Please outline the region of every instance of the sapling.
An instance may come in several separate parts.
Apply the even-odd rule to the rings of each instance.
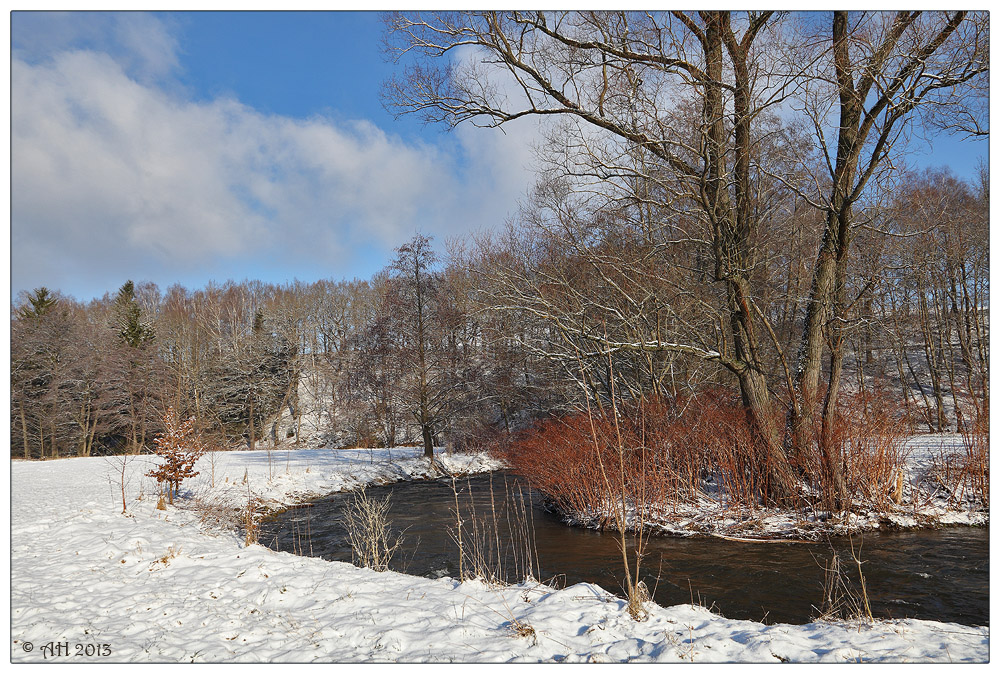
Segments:
[[[154,477],[161,486],[166,482],[168,501],[172,505],[174,496],[178,493],[180,484],[184,479],[196,476],[200,473],[193,470],[195,463],[206,452],[207,447],[200,435],[194,431],[195,417],[180,423],[174,410],[171,406],[164,416],[165,435],[155,439],[156,448],[154,452],[164,460],[157,468],[146,474],[150,477]]]
[[[126,492],[130,479],[128,467],[132,460],[136,458],[135,454],[124,453],[112,455],[106,458],[116,476],[117,486],[120,492],[122,505],[122,515],[127,514]]]

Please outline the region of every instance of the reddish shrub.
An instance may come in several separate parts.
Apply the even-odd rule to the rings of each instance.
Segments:
[[[950,499],[954,504],[977,503],[988,509],[989,503],[989,445],[988,420],[984,414],[974,425],[962,427],[962,450],[958,452],[941,452],[934,460],[934,472],[941,483],[951,494]]]
[[[610,508],[625,493],[628,508],[638,505],[665,507],[696,499],[702,490],[717,490],[717,497],[729,506],[752,508],[769,498],[768,465],[738,399],[725,390],[709,390],[671,400],[651,399],[618,405],[616,419],[612,411],[575,414],[545,421],[516,436],[504,448],[502,456],[534,486],[552,498],[557,505],[584,518],[608,517]],[[844,396],[827,436],[842,471],[851,502],[888,511],[901,501],[905,476],[907,420],[897,401],[883,392],[873,391]],[[973,493],[988,503],[988,433],[967,432],[965,458],[949,473],[960,491]],[[794,458],[793,468],[816,488],[824,502],[832,502],[832,481],[820,459],[821,436],[810,450]]]
[[[971,496],[980,501],[985,508],[989,508],[989,422],[988,415],[984,414],[978,417],[974,427],[963,427],[963,444],[965,451],[967,483]]]
[[[709,391],[671,401],[655,399],[618,405],[616,420],[613,410],[592,414],[580,413],[542,422],[515,437],[502,456],[535,487],[553,499],[557,505],[586,519],[609,516],[609,511],[625,492],[627,508],[649,506],[669,507],[681,500],[695,500],[708,478],[714,479],[724,499],[731,505],[752,506],[767,496],[766,472],[741,406],[723,391]]]
[[[837,415],[830,432],[830,439],[840,460],[848,493],[852,501],[886,511],[900,501],[906,458],[905,439],[909,431],[908,421],[899,404],[887,395],[876,391],[842,396]],[[825,493],[830,489],[829,476],[821,473],[820,487]]]

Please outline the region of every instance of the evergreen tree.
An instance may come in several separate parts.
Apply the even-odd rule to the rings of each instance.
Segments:
[[[156,336],[152,324],[144,319],[136,298],[134,284],[130,279],[119,290],[113,306],[113,321],[111,325],[117,336],[126,347],[117,355],[123,384],[121,405],[122,425],[129,429],[128,443],[132,451],[141,451],[146,445],[147,434],[158,422],[158,400],[162,394],[162,362],[154,349],[146,348]]]
[[[115,303],[115,318],[119,336],[129,347],[138,348],[151,341],[155,336],[153,327],[149,322],[142,319],[141,312],[135,297],[134,284],[129,279],[119,290]]]
[[[36,288],[27,298],[27,303],[20,308],[19,312],[21,317],[25,319],[35,318],[39,318],[46,314],[58,301],[56,297],[50,294],[50,291],[45,287]]]

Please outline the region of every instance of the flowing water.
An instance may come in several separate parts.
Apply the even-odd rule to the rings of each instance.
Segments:
[[[657,604],[700,603],[730,618],[801,624],[816,617],[823,598],[824,568],[833,556],[830,543],[744,543],[715,538],[651,537],[641,573]],[[477,534],[484,557],[500,557],[507,580],[520,581],[529,559],[536,578],[553,581],[560,587],[587,580],[621,595],[624,575],[617,534],[566,526],[554,515],[543,510],[539,495],[519,486],[512,475],[496,474],[457,481],[465,550],[471,550]],[[989,625],[989,543],[988,528],[965,528],[865,534],[860,552],[871,610],[876,617],[917,618],[976,625]],[[431,577],[459,576],[454,491],[449,479],[368,488],[369,497],[382,499],[391,495],[390,527],[405,537],[390,566],[395,570]],[[342,515],[353,494],[334,494],[305,507],[284,512],[263,526],[260,543],[275,549],[349,562],[353,559]],[[833,548],[839,552],[842,566],[854,566],[849,539],[833,539]],[[525,542],[533,531],[534,546],[529,556]],[[505,555],[491,553],[498,547]]]

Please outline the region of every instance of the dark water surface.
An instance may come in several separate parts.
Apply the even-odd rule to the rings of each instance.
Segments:
[[[823,596],[824,569],[832,555],[829,543],[743,543],[714,538],[651,537],[641,573],[656,602],[664,606],[693,602],[709,606],[729,618],[801,624],[815,618]],[[989,625],[989,529],[964,527],[951,529],[865,534],[860,554],[871,608],[875,617],[918,618],[974,625]],[[540,496],[517,486],[514,476],[496,474],[459,480],[459,504],[463,512],[466,549],[473,534],[471,522],[473,507],[479,524],[487,523],[489,546],[496,547],[491,521],[500,522],[500,549],[523,551],[515,557],[508,555],[504,565],[511,576],[525,565],[523,530],[533,528],[538,569],[534,575],[543,580],[554,579],[559,587],[587,580],[620,595],[624,574],[616,534],[566,526],[554,515],[542,510]],[[391,494],[390,527],[404,533],[404,543],[390,564],[394,570],[431,577],[458,576],[457,546],[452,535],[455,529],[455,497],[450,480],[400,483],[366,490],[370,497],[382,499]],[[353,494],[333,494],[308,507],[286,511],[263,525],[260,542],[270,548],[350,562],[352,555],[342,515]],[[850,561],[850,543],[847,539],[832,539],[843,565]],[[508,497],[514,504],[509,510],[503,506]]]

